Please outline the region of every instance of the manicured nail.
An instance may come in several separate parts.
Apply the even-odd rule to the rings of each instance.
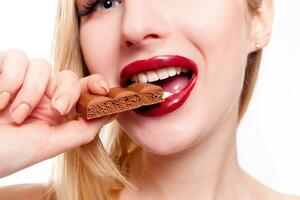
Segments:
[[[5,91],[3,91],[0,95],[0,110],[4,109],[9,102],[10,98],[11,98],[11,94],[9,92]]]
[[[109,91],[109,90],[108,86],[105,81],[101,80],[99,81],[98,82],[98,87],[99,85],[101,89],[102,88],[107,94]]]
[[[12,115],[11,116],[14,121],[19,124],[23,122],[26,117],[28,116],[31,109],[29,105],[26,103],[22,103],[20,104],[16,107],[12,113]]]
[[[58,111],[59,111],[60,114],[63,115],[67,114],[69,108],[71,103],[71,97],[67,94],[65,94],[57,98],[55,102],[54,103],[54,108]]]

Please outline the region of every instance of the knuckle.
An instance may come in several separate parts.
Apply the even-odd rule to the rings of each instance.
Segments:
[[[23,77],[28,67],[28,58],[26,54],[22,51],[13,49],[15,50],[9,50],[4,52],[1,59],[1,72],[2,72],[4,76],[10,76]]]
[[[23,51],[19,49],[9,49],[11,50],[7,50],[4,54],[4,58],[10,57],[14,58],[18,57],[17,58],[25,60],[28,60],[28,58],[27,54]]]
[[[6,85],[18,85],[22,83],[23,81],[23,77],[19,76],[15,76],[14,74],[7,74],[1,78]]]
[[[80,85],[80,80],[78,76],[72,71],[68,71],[70,72],[67,72],[66,76],[64,80],[65,80],[64,82],[69,85],[73,88],[78,88],[82,87]]]
[[[51,70],[51,65],[47,60],[40,58],[35,58],[37,59],[33,59],[30,61],[30,65],[33,66],[37,66],[45,68]]]
[[[75,95],[76,97],[77,93],[80,93],[81,89],[79,82],[71,82],[65,81],[58,85],[57,89],[58,93],[67,93],[71,95],[69,96],[73,96]]]
[[[59,72],[58,76],[64,79],[64,78],[68,78],[72,79],[79,80],[79,78],[74,71],[70,70],[64,70],[60,72]]]
[[[77,80],[79,80],[79,78],[75,72],[71,70],[65,70],[68,75],[69,76]]]

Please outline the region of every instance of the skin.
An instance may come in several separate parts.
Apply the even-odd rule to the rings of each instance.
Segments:
[[[148,58],[156,55],[173,54],[185,56],[193,60],[198,64],[199,72],[199,78],[190,96],[183,106],[168,115],[158,118],[143,118],[132,112],[121,113],[117,119],[122,127],[132,140],[142,147],[142,151],[137,153],[131,162],[130,177],[131,182],[136,186],[136,190],[124,189],[119,199],[165,199],[218,199],[283,199],[281,195],[272,191],[256,181],[239,167],[237,159],[236,140],[236,131],[238,124],[238,105],[244,79],[247,55],[255,50],[255,42],[259,42],[262,47],[268,44],[271,32],[273,12],[273,0],[264,0],[261,8],[248,22],[245,17],[249,15],[245,0],[202,1],[194,0],[188,2],[179,0],[154,1],[128,0],[103,11],[98,4],[98,9],[88,16],[81,17],[80,34],[80,39],[84,57],[90,72],[102,74],[110,86],[117,86],[121,71],[125,65],[135,60]],[[86,0],[78,0],[77,5],[80,11]],[[190,11],[182,14],[184,10]]]
[[[90,142],[97,134],[97,130],[117,116],[88,122],[82,119],[72,121],[68,116],[74,116],[74,106],[81,92],[87,92],[104,95],[106,91],[98,87],[110,87],[117,86],[122,67],[135,60],[162,54],[179,54],[194,60],[199,65],[199,78],[189,98],[181,108],[170,114],[156,119],[145,119],[128,112],[118,115],[117,119],[127,134],[144,149],[135,153],[131,160],[130,181],[136,186],[137,190],[124,189],[120,196],[120,200],[149,199],[185,199],[189,200],[198,199],[254,199],[298,199],[298,198],[275,193],[249,176],[239,166],[237,160],[236,139],[238,100],[241,92],[247,54],[255,50],[255,42],[259,42],[262,46],[266,46],[270,38],[273,10],[272,0],[265,0],[262,7],[251,20],[251,28],[246,22],[246,0],[228,0],[218,1],[217,7],[212,0],[193,0],[188,3],[178,0],[154,1],[129,0],[125,3],[105,11],[96,11],[88,17],[81,17],[80,39],[84,57],[92,75],[79,80],[71,71],[63,71],[52,78],[50,64],[41,59],[29,60],[23,51],[13,50],[0,53],[0,91],[6,90],[11,94],[10,99],[0,98],[0,104],[3,108],[0,114],[0,163],[6,163],[0,166],[0,176],[6,176],[14,172],[56,155],[66,150]],[[0,188],[0,199],[31,199],[43,191],[43,186],[19,186]],[[29,114],[14,113],[14,107],[25,101],[31,108]],[[64,94],[68,95],[69,100],[65,100],[60,106],[55,106],[55,100]],[[85,0],[77,0],[77,4],[80,8]],[[10,152],[11,145],[19,146]],[[182,14],[182,10],[189,10],[189,13]]]
[[[105,124],[111,121],[115,116],[104,117],[96,120],[88,121],[81,118],[77,120],[72,120],[77,114],[74,107],[79,98],[81,92],[104,95],[106,92],[103,88],[107,87],[101,76],[96,74],[80,79],[71,71],[65,70],[51,77],[51,66],[46,60],[40,59],[29,60],[26,54],[20,50],[9,50],[4,52],[0,52],[0,92],[5,91],[5,95],[0,95],[0,177],[6,176],[36,163],[55,156],[67,150],[90,142],[97,134],[99,129]],[[27,105],[30,109],[28,113]]]
[[[236,107],[242,88],[245,65],[248,53],[255,50],[253,42],[249,33],[245,17],[246,9],[246,1],[226,0],[216,3],[207,0],[199,1],[190,1],[187,5],[186,1],[143,1],[131,0],[104,11],[99,9],[87,17],[81,17],[80,39],[84,57],[91,73],[97,73],[104,76],[110,87],[118,85],[121,70],[126,65],[135,60],[148,58],[156,55],[173,54],[185,56],[193,60],[198,64],[199,78],[190,96],[182,107],[166,116],[157,119],[139,117],[132,112],[121,113],[118,120],[128,135],[148,153],[158,155],[169,155],[182,152],[207,140],[209,136],[217,135],[218,130],[222,130],[222,137],[226,135],[225,133],[234,130],[237,125],[236,120],[232,120],[232,124],[226,129],[222,127],[230,119],[236,118],[237,111]],[[266,15],[271,13],[270,9],[265,9]],[[189,12],[183,15],[181,10],[189,10]],[[80,0],[78,7],[83,4],[84,0]],[[265,45],[266,41],[260,45]],[[266,28],[270,28],[269,24]]]

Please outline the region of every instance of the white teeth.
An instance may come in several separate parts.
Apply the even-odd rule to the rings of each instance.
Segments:
[[[163,99],[165,99],[174,94],[172,94],[172,93],[164,91],[163,95]]]
[[[158,75],[160,80],[162,80],[168,78],[169,76],[168,70],[166,68],[162,68],[157,70],[156,71]]]
[[[175,67],[167,67],[155,70],[144,72],[137,75],[134,75],[131,79],[132,82],[142,82],[140,83],[154,82],[160,80],[166,79],[173,76],[178,75],[183,72],[185,73],[189,71],[188,69],[177,66]]]
[[[145,74],[147,74],[147,78],[148,82],[153,82],[159,80],[159,78],[158,74],[154,71],[149,71]]]
[[[176,73],[178,76],[181,72],[181,67],[175,67],[176,71]]]
[[[167,68],[169,76],[171,77],[176,75],[176,71],[175,67],[169,67]]]
[[[140,73],[139,75],[138,73],[138,79],[140,83],[147,83],[147,77],[144,73]]]

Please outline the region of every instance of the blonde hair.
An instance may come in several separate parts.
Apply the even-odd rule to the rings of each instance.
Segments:
[[[59,164],[56,171],[54,169],[52,178],[49,185],[49,199],[66,200],[92,200],[96,199],[103,200],[109,200],[118,199],[118,195],[125,185],[131,185],[126,181],[127,173],[127,161],[129,157],[135,150],[139,149],[123,131],[115,120],[112,124],[112,128],[109,131],[107,142],[104,144],[100,137],[96,137],[91,143],[76,148],[66,152],[59,156]],[[75,1],[65,0],[58,1],[56,22],[53,46],[53,64],[55,67],[55,72],[68,69],[74,71],[80,78],[89,75],[81,50],[79,40],[79,20],[77,16],[76,6]],[[261,49],[248,55],[244,84],[240,98],[239,111],[239,121],[241,120],[247,108],[251,98],[257,77],[261,58],[262,51]],[[261,0],[248,0],[248,7],[250,12],[260,7]],[[102,136],[104,128],[99,135]]]

